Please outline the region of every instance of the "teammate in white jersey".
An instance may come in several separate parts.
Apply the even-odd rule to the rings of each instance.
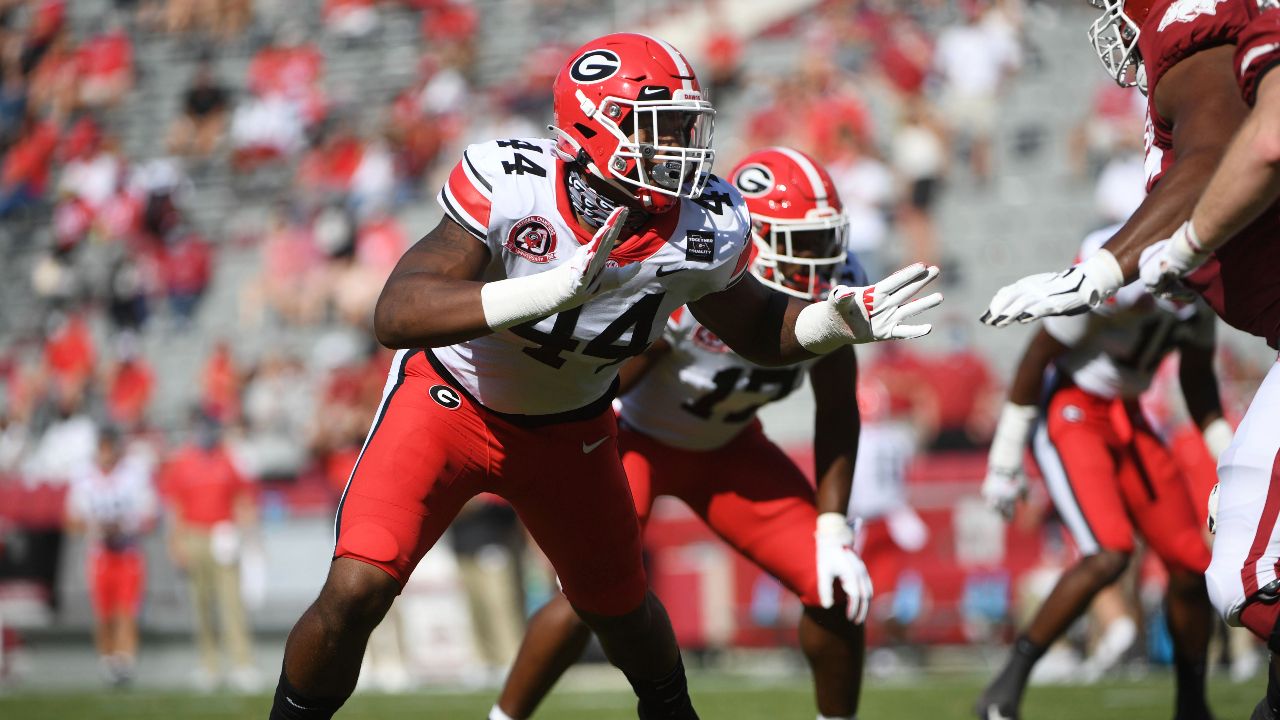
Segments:
[[[1121,576],[1133,551],[1136,530],[1163,561],[1168,571],[1167,607],[1177,673],[1177,719],[1202,720],[1211,717],[1204,696],[1206,651],[1211,629],[1211,609],[1203,575],[1210,558],[1194,503],[1207,503],[1207,497],[1194,498],[1174,458],[1144,418],[1137,404],[1163,358],[1174,349],[1180,352],[1180,385],[1189,410],[1215,457],[1230,444],[1232,432],[1223,417],[1213,366],[1215,317],[1203,304],[1179,306],[1155,299],[1139,280],[1123,288],[1108,301],[1088,314],[1046,318],[1020,363],[991,446],[983,496],[1008,519],[1027,488],[1021,464],[1028,439],[1058,514],[1072,535],[1083,558],[1066,571],[1026,629],[1019,636],[1007,664],[978,701],[979,718],[1016,718],[1028,675],[1038,658],[1089,606],[1096,594]],[[1119,227],[1094,232],[1085,240],[1080,257],[1089,258]]]
[[[573,53],[553,84],[554,140],[509,139],[469,146],[439,196],[446,218],[402,257],[378,299],[373,328],[382,343],[398,349],[379,410],[338,508],[334,558],[325,587],[291,632],[271,717],[304,720],[332,717],[354,687],[365,642],[415,567],[469,498],[489,491],[509,501],[555,568],[566,597],[637,691],[641,718],[694,718],[679,653],[663,606],[646,590],[639,526],[619,456],[611,404],[619,364],[645,350],[670,312],[685,304],[735,350],[763,365],[786,365],[861,342],[923,335],[930,327],[901,323],[941,301],[939,294],[908,302],[938,271],[916,264],[869,288],[836,288],[824,302],[810,303],[771,290],[748,276],[750,221],[738,191],[710,174],[712,110],[685,58],[654,37],[620,32],[590,42]]]
[[[683,307],[669,317],[663,337],[622,367],[618,446],[642,527],[647,523],[655,497],[666,494],[683,500],[714,532],[800,597],[805,607],[799,627],[800,643],[812,666],[820,718],[851,718],[857,709],[864,643],[862,628],[872,591],[867,571],[853,549],[845,516],[858,441],[855,355],[850,347],[785,367],[764,367],[739,355]],[[836,270],[843,267],[853,284],[864,284],[860,266],[846,257],[845,240],[848,219],[829,175],[815,160],[793,149],[776,147],[750,153],[731,173],[732,184],[744,195],[754,223],[754,256],[749,268],[758,280],[796,297],[817,299],[828,293]],[[559,677],[580,656],[590,636],[590,628],[578,618],[568,601],[558,596],[536,614],[490,720],[528,719]],[[800,384],[806,371],[812,380],[816,402],[814,447],[817,494],[802,472],[763,432],[755,413],[761,406],[785,397]]]
[[[104,673],[111,684],[125,684],[132,679],[138,648],[138,619],[145,582],[145,559],[140,545],[143,537],[153,526],[158,512],[150,462],[140,455],[125,455],[120,434],[111,427],[100,430],[95,461],[73,472],[67,497],[66,516],[68,529],[85,533],[88,541],[86,572],[95,619],[95,641]]]

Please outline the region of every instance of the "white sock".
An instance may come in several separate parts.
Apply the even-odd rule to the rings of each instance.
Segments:
[[[489,713],[488,720],[516,720],[504,712],[496,705],[494,705]]]
[[[856,720],[856,715],[844,716],[837,717],[833,716],[827,716],[820,714],[817,716],[817,720]]]

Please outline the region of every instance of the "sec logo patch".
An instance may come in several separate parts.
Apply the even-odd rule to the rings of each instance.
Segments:
[[[1084,412],[1079,407],[1072,405],[1068,405],[1062,408],[1062,418],[1068,422],[1075,423],[1083,421],[1084,417]]]
[[[436,403],[449,410],[457,410],[462,404],[462,399],[458,391],[446,385],[434,385],[429,390],[429,395]]]
[[[524,218],[514,224],[504,245],[507,250],[537,264],[544,264],[555,258],[556,234],[553,225],[546,219],[537,215]]]

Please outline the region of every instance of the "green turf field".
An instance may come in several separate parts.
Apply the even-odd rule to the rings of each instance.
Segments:
[[[270,699],[264,696],[197,695],[132,692],[64,695],[0,695],[0,717],[4,720],[76,720],[265,719]],[[1156,675],[1150,679],[1088,687],[1033,687],[1023,711],[1025,720],[1169,720],[1172,716],[1170,678]],[[702,720],[739,720],[746,718],[811,720],[814,716],[808,687],[799,681],[776,684],[757,679],[701,678],[693,680]],[[864,720],[939,720],[971,718],[970,707],[980,683],[947,679],[904,686],[870,686],[865,692],[860,717]],[[493,696],[491,692],[471,694],[421,693],[399,696],[368,694],[354,697],[337,717],[344,720],[484,720]],[[564,692],[556,693],[537,717],[548,720],[634,720],[632,697],[622,692]],[[1245,720],[1265,689],[1263,680],[1244,685],[1213,682],[1212,697],[1218,720]]]

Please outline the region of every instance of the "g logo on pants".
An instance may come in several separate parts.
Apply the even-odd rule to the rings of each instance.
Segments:
[[[446,385],[434,385],[429,390],[429,394],[436,403],[449,410],[457,410],[462,404],[462,399],[458,391]]]

